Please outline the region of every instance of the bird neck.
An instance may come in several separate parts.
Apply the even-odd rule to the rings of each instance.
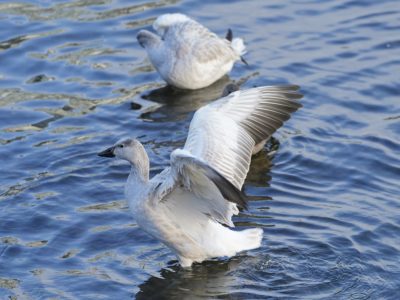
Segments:
[[[131,169],[129,177],[129,181],[135,181],[135,182],[143,184],[148,182],[149,180],[149,160],[148,156],[146,152],[143,147],[141,155],[135,155],[135,159],[130,160],[131,165]]]

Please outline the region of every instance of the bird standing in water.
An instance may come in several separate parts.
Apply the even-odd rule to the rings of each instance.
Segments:
[[[247,209],[247,201],[241,190],[249,168],[252,154],[256,145],[269,138],[301,105],[297,100],[302,97],[297,86],[268,86],[233,92],[222,98],[199,109],[195,114],[191,122],[186,142],[183,149],[176,149],[171,153],[170,166],[149,180],[149,158],[142,144],[137,139],[123,139],[97,155],[105,157],[115,157],[126,160],[131,164],[131,170],[126,184],[125,193],[130,209],[134,216],[138,225],[145,231],[165,244],[176,254],[182,267],[189,267],[195,262],[200,262],[215,257],[232,256],[239,252],[260,247],[263,233],[262,228],[254,228],[237,231],[230,228],[235,226],[231,217],[238,214],[240,209]]]

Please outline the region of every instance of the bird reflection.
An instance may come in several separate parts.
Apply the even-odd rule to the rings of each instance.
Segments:
[[[190,113],[209,103],[214,100],[219,99],[223,94],[225,89],[231,82],[229,77],[225,76],[212,85],[202,89],[196,90],[181,90],[170,86],[166,86],[152,90],[139,96],[143,99],[163,105],[160,107],[158,106],[154,111],[146,112],[140,115],[142,118],[153,121],[161,122],[176,121],[181,120],[186,118],[188,113]],[[139,108],[136,104],[132,104],[131,108]]]
[[[131,109],[139,111],[141,118],[151,121],[162,122],[178,121],[186,118],[188,114],[195,111],[200,108],[217,99],[224,97],[233,92],[239,90],[241,86],[247,82],[250,78],[259,75],[256,72],[232,81],[228,75],[227,75],[208,87],[196,90],[182,90],[168,85],[163,87],[154,89],[136,96],[131,105]]]
[[[170,263],[171,267],[162,269],[159,277],[152,276],[139,286],[140,291],[135,296],[136,299],[196,299],[200,298],[205,299],[213,298],[231,294],[235,292],[242,284],[242,280],[239,275],[246,272],[249,268],[255,268],[255,266],[265,263],[270,258],[263,256],[251,256],[243,254],[224,260],[207,261],[200,264],[195,264],[189,269],[182,268],[176,264]]]

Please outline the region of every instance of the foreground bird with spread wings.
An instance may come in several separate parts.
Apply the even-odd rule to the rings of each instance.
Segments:
[[[220,38],[205,27],[187,16],[179,13],[165,14],[158,17],[152,25],[158,34],[145,30],[141,30],[136,37],[140,45],[146,49],[149,59],[164,80],[171,85],[183,89],[199,89],[210,85],[228,73],[232,69],[234,62],[240,59],[245,62],[241,56],[245,53],[245,47],[242,39],[232,37],[232,31],[229,30],[226,38]]]
[[[257,144],[270,137],[301,105],[298,101],[302,96],[298,91],[298,86],[269,86],[234,92],[214,102],[203,107],[196,112],[191,122],[185,146],[172,152],[170,166],[149,180],[149,158],[141,143],[134,139],[125,139],[118,142],[113,146],[98,154],[105,157],[118,157],[131,163],[131,170],[126,186],[125,192],[129,206],[139,226],[145,231],[162,242],[174,251],[183,267],[191,266],[193,262],[200,262],[215,257],[232,256],[241,251],[259,247],[262,239],[263,229],[257,228],[235,231],[228,227],[234,227],[232,216],[239,213],[239,209],[247,209],[246,199],[241,190],[249,168],[252,153]]]

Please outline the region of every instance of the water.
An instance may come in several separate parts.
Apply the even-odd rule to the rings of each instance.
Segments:
[[[60,1],[38,0],[27,3],[1,1],[0,6],[0,151],[1,163],[0,206],[0,299],[197,299],[400,299],[400,187],[400,86],[399,79],[400,57],[400,7],[397,1],[218,1],[160,1],[146,2],[100,0]],[[242,88],[269,84],[294,83],[301,85],[304,94],[303,107],[275,136],[278,151],[271,160],[263,153],[255,157],[244,189],[250,198],[249,210],[235,219],[237,227],[258,226],[265,230],[262,248],[228,259],[207,262],[186,270],[180,269],[170,251],[138,228],[130,215],[123,197],[123,188],[129,168],[125,164],[96,157],[96,153],[124,136],[138,136],[144,143],[152,160],[151,171],[154,175],[168,165],[169,153],[183,144],[193,111],[219,96],[229,80],[242,83]],[[161,88],[163,84],[134,38],[138,30],[149,27],[156,16],[174,11],[186,12],[222,36],[231,27],[235,36],[244,36],[250,52],[245,56],[250,66],[238,63],[229,77],[209,88],[189,93],[179,93]]]

